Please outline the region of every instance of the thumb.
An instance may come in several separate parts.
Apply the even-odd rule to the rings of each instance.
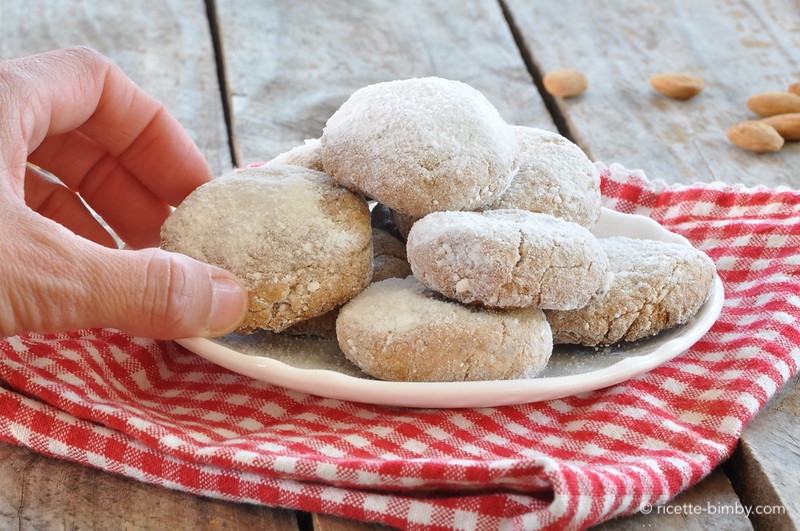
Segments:
[[[117,328],[133,335],[165,339],[201,336],[209,337],[227,334],[237,328],[246,316],[248,304],[247,292],[239,279],[229,272],[200,262],[183,255],[158,249],[132,251],[107,248],[76,236],[53,223],[48,232],[37,231],[36,238],[22,238],[23,245],[15,245],[2,254],[11,258],[0,262],[0,334],[13,335],[27,331],[47,333],[86,328]]]
[[[98,283],[96,297],[105,299],[105,304],[96,305],[103,310],[96,317],[106,322],[98,326],[115,327],[135,335],[164,339],[222,336],[233,331],[242,323],[247,313],[248,301],[246,288],[236,276],[222,269],[205,264],[181,254],[155,249],[124,251],[99,249],[114,256],[99,271],[105,277]]]

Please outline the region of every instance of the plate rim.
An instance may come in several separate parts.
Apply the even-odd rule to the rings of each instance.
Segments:
[[[690,322],[679,326],[689,326],[684,333],[658,344],[651,352],[622,359],[606,367],[576,374],[511,380],[490,380],[455,382],[401,382],[362,378],[323,368],[299,368],[272,358],[242,353],[211,339],[200,337],[176,339],[177,343],[213,363],[238,373],[266,383],[326,398],[384,406],[424,408],[446,408],[491,407],[529,403],[566,397],[611,386],[648,372],[685,352],[706,334],[717,320],[724,306],[724,285],[716,273],[711,293]],[[603,207],[606,225],[635,217],[643,232],[658,234],[660,241],[672,241],[692,245],[686,238],[670,231],[651,218],[637,214],[622,213]],[[243,372],[243,365],[249,370]]]

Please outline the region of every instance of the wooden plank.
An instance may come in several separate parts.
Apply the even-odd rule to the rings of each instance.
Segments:
[[[709,476],[693,487],[675,497],[672,501],[662,506],[648,507],[644,512],[607,521],[595,528],[599,531],[628,531],[638,529],[669,529],[695,531],[704,531],[709,529],[740,530],[754,529],[738,497],[733,490],[730,482],[721,469],[716,469]]]
[[[230,168],[231,158],[217,77],[215,58],[203,0],[145,0],[132,3],[121,9],[119,3],[96,0],[3,0],[0,4],[0,59],[8,59],[73,45],[86,45],[95,48],[117,62],[129,76],[147,92],[164,103],[189,132],[217,173]]]
[[[492,0],[465,2],[459,0],[392,2],[370,0],[354,3],[341,0],[309,4],[287,0],[225,0],[219,2],[218,11],[233,118],[234,137],[239,164],[268,159],[301,143],[305,139],[320,136],[326,120],[352,92],[363,86],[380,81],[432,75],[464,81],[482,92],[509,122],[553,129],[553,124],[520,57],[497,3]]]
[[[379,524],[358,521],[322,514],[312,514],[312,527],[314,531],[388,531],[396,528]]]
[[[733,458],[729,470],[737,490],[740,494],[744,504],[754,508],[753,520],[758,528],[773,529],[800,529],[800,476],[798,472],[800,468],[800,374],[779,390],[764,410],[747,426],[742,435],[740,446]]]
[[[726,130],[735,123],[755,117],[744,105],[748,97],[764,91],[786,90],[790,83],[800,80],[800,42],[796,1],[766,2],[755,0],[713,0],[693,2],[634,0],[623,4],[606,0],[588,3],[577,0],[554,2],[532,2],[525,0],[504,0],[525,48],[541,74],[566,67],[580,70],[588,76],[590,87],[582,96],[557,102],[578,142],[597,160],[620,163],[631,169],[642,169],[651,177],[673,182],[719,181],[769,185],[785,184],[800,187],[800,143],[788,143],[779,154],[755,154],[733,146],[726,138]],[[651,89],[648,78],[663,71],[700,75],[708,83],[703,93],[688,101],[670,100]]]
[[[207,499],[139,482],[128,478],[109,474],[66,461],[49,458],[23,448],[0,443],[0,529],[167,529],[252,529],[281,531],[299,528],[293,511]]]

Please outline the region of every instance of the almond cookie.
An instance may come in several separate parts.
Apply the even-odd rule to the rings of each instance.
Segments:
[[[444,298],[423,286],[412,277],[404,279],[388,279],[371,285],[343,306],[335,324],[340,347],[348,359],[375,378],[394,381],[457,381],[511,379],[533,377],[545,366],[552,353],[552,339],[549,327],[542,311],[534,308],[499,311],[464,305]]]
[[[392,219],[400,234],[403,238],[407,240],[410,231],[415,222],[421,218],[404,214],[397,211],[391,210]]]
[[[461,82],[432,77],[390,81],[367,86],[356,91],[328,120],[321,138],[324,170],[336,181],[398,211],[415,216],[441,210],[473,210],[494,201],[506,188],[516,170],[519,148],[511,129],[491,103],[477,90]]]
[[[599,218],[602,207],[599,170],[578,146],[559,134],[540,129],[521,126],[511,126],[520,147],[519,167],[508,188],[498,199],[479,210],[518,209],[547,214],[579,224],[590,229],[594,226]],[[418,218],[392,210],[393,220],[404,239]]]
[[[280,331],[295,323],[324,313],[349,299],[367,285],[372,275],[372,238],[369,209],[363,198],[335,184],[323,173],[297,166],[265,165],[259,167],[235,170],[196,189],[179,205],[162,227],[162,247],[229,270],[244,282],[249,292],[249,313],[238,333],[250,333],[260,329]]]
[[[411,275],[411,270],[406,258],[405,244],[394,236],[381,229],[373,228],[373,273],[371,282],[376,282],[390,278],[404,278]],[[332,339],[336,337],[335,328],[335,323],[340,307],[336,308],[322,315],[295,324],[283,331],[288,334],[317,336]]]
[[[584,227],[549,215],[511,209],[503,209],[480,212],[440,212],[429,214],[415,223],[408,234],[407,253],[414,274],[422,284],[450,298],[466,303],[495,308],[519,308],[532,306],[544,309],[574,309],[585,305],[594,294],[605,289],[609,281],[608,260],[597,238]]]
[[[376,282],[389,278],[404,278],[412,274],[410,264],[408,263],[405,243],[386,231],[381,229],[373,228],[373,273],[372,282]]]
[[[606,292],[593,298],[585,307],[571,311],[546,311],[556,343],[590,346],[604,346],[641,339],[686,322],[696,313],[708,297],[712,289],[716,272],[714,264],[707,255],[687,244],[673,243],[616,236],[599,240],[607,254],[614,275],[612,284]]]
[[[497,200],[483,209],[519,209],[548,214],[589,228],[593,227],[599,218],[601,209],[601,196],[599,171],[582,150],[562,135],[541,129],[521,126],[511,126],[520,145],[519,169],[508,188]]]
[[[274,164],[293,165],[300,166],[322,172],[324,172],[321,156],[321,144],[319,139],[306,139],[303,144],[295,147],[290,150],[280,154],[266,163],[269,164]]]

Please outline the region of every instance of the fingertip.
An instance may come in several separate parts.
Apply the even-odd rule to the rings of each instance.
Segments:
[[[109,325],[137,335],[159,339],[172,339],[194,337],[215,337],[227,334],[236,329],[245,318],[248,307],[247,291],[241,280],[228,271],[181,254],[154,248],[140,250],[109,252],[115,257],[121,277],[113,289],[127,296],[109,298],[114,303],[110,313],[113,320]]]
[[[217,337],[231,333],[241,325],[247,315],[248,307],[248,295],[245,286],[235,277],[226,273],[218,276],[212,276],[212,294],[207,326],[201,336],[206,337]]]

